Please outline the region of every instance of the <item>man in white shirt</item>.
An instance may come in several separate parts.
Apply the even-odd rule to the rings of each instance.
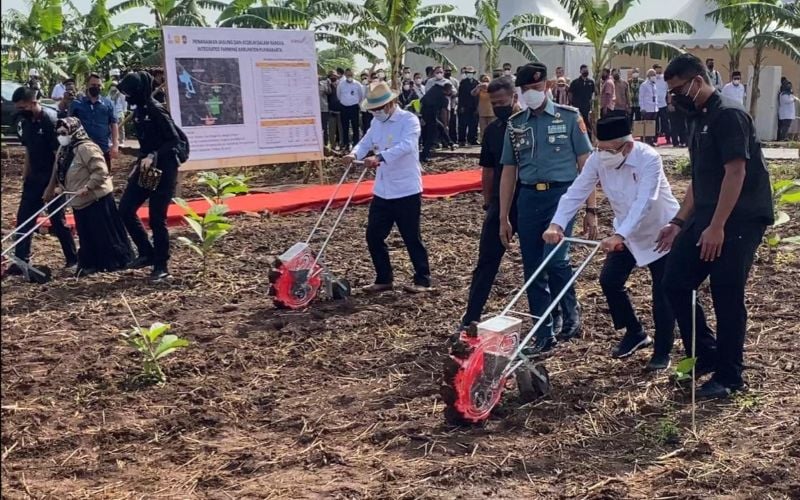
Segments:
[[[668,86],[663,75],[663,69],[659,64],[655,64],[653,68],[656,74],[656,97],[658,108],[657,136],[663,135],[669,143],[671,136],[670,126],[668,116],[668,109],[667,98]]]
[[[643,120],[652,121],[656,121],[658,116],[658,100],[657,95],[658,91],[657,86],[657,77],[655,69],[649,69],[646,74],[647,78],[641,85],[639,89],[639,103],[641,115]],[[656,136],[648,136],[643,139],[648,145],[655,146]]]
[[[616,358],[628,357],[641,348],[654,342],[644,331],[627,294],[625,284],[635,266],[648,267],[652,277],[653,318],[655,326],[655,341],[654,352],[645,369],[651,371],[666,369],[669,365],[669,355],[673,343],[675,319],[662,285],[667,256],[655,250],[655,242],[661,227],[673,219],[679,209],[679,204],[673,195],[664,172],[660,155],[650,146],[633,140],[628,120],[624,117],[607,117],[597,122],[597,147],[574,182],[560,199],[556,213],[543,237],[547,243],[555,244],[564,237],[564,231],[599,181],[614,213],[614,234],[602,240],[601,247],[607,254],[600,277],[600,283],[607,300],[615,329],[626,328],[626,334],[611,354]]]
[[[732,74],[732,80],[722,88],[722,95],[731,99],[744,106],[745,100],[745,89],[741,82],[741,71],[734,71]]]
[[[393,289],[393,273],[388,250],[385,240],[396,223],[414,268],[413,284],[403,286],[407,292],[416,293],[432,291],[427,251],[421,239],[420,226],[422,182],[419,154],[420,124],[416,115],[400,108],[397,102],[398,94],[392,91],[386,82],[380,82],[371,86],[362,106],[373,114],[371,126],[349,155],[343,158],[346,166],[356,159],[364,159],[365,168],[376,168],[376,178],[373,188],[373,198],[369,209],[366,238],[370,254],[376,273],[375,283],[362,288],[367,293],[379,293]],[[367,156],[371,152],[375,156]]]
[[[345,71],[345,79],[339,81],[336,89],[337,97],[341,105],[341,110],[340,114],[342,127],[342,145],[343,149],[349,149],[352,144],[356,144],[359,139],[359,105],[364,98],[364,88],[362,84],[354,80],[352,69],[348,68]],[[352,141],[349,133],[352,128]]]
[[[59,81],[54,87],[51,93],[51,99],[58,101],[61,100],[64,95],[65,91],[65,87],[63,83]]]

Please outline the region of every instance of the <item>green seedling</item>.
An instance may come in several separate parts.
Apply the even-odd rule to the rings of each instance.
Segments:
[[[682,157],[677,160],[675,166],[675,170],[681,175],[686,176],[691,175],[691,163],[690,158],[686,157]]]
[[[678,426],[675,420],[670,416],[666,416],[659,420],[654,437],[657,442],[661,445],[676,444],[679,442],[680,434]]]
[[[783,206],[800,204],[800,179],[788,180],[784,179],[773,182],[772,189],[775,209],[774,217],[775,221],[770,231],[766,236],[767,245],[771,248],[775,248],[782,243],[796,244],[800,244],[800,236],[783,237],[774,229],[790,221],[790,215],[781,209]]]
[[[681,381],[690,379],[692,375],[692,370],[696,363],[697,358],[692,357],[682,359],[675,367],[676,380]]]
[[[161,384],[166,383],[166,377],[160,365],[159,361],[172,354],[177,350],[189,345],[189,341],[172,334],[166,334],[170,329],[171,325],[155,322],[148,328],[136,326],[128,333],[122,333],[125,343],[139,352],[142,358],[142,373],[138,376],[148,381],[154,381]]]
[[[223,175],[221,176],[214,172],[202,172],[199,176],[197,183],[201,186],[208,188],[210,196],[214,201],[215,204],[220,204],[226,199],[249,192],[249,188],[247,184],[248,178],[244,175]]]
[[[185,200],[175,197],[174,202],[180,206],[186,213],[183,217],[193,232],[193,238],[179,237],[178,241],[190,248],[200,256],[202,264],[202,275],[206,274],[209,257],[215,244],[228,233],[232,225],[225,215],[229,209],[226,205],[214,203],[212,199],[204,195],[202,197],[208,202],[209,207],[205,214],[201,216],[189,206]]]

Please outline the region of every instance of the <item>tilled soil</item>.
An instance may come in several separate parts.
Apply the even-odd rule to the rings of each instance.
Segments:
[[[511,390],[492,419],[480,428],[450,428],[443,423],[439,386],[446,341],[463,312],[481,225],[480,196],[473,194],[423,203],[423,229],[438,292],[416,297],[397,290],[374,298],[356,292],[349,302],[316,302],[307,312],[276,311],[267,295],[270,259],[307,235],[316,215],[239,217],[204,277],[198,276],[199,262],[190,251],[174,243],[170,284],[150,285],[144,269],[76,279],[59,269],[53,282],[40,287],[7,277],[2,284],[2,477],[5,498],[495,498],[800,498],[800,377],[798,373],[798,252],[760,249],[748,290],[750,318],[746,357],[749,391],[731,401],[698,403],[696,433],[692,433],[689,395],[672,386],[665,375],[642,374],[648,351],[619,362],[608,355],[619,336],[613,330],[597,280],[602,256],[579,278],[578,291],[584,314],[583,338],[559,347],[547,363],[554,386],[550,398],[524,405]],[[119,339],[133,321],[122,300],[123,293],[141,323],[167,322],[192,344],[165,361],[166,386],[143,386],[133,381],[139,370],[138,356]],[[343,222],[327,253],[330,269],[359,287],[374,277],[363,237],[367,210],[356,206]],[[520,255],[516,248],[506,256],[488,309],[499,310],[521,282]],[[16,164],[3,160],[3,226],[17,206]],[[638,269],[630,282],[631,296],[649,328],[649,274]],[[388,239],[398,285],[410,281],[410,265],[398,234]],[[36,237],[35,260],[58,269],[63,263],[55,238]],[[793,221],[779,228],[782,234],[800,234],[799,210],[792,210]],[[607,232],[611,213],[603,203],[600,221]],[[673,363],[681,357],[680,342],[675,342]],[[677,191],[683,192],[685,179],[673,179]],[[575,249],[575,261],[587,252]]]

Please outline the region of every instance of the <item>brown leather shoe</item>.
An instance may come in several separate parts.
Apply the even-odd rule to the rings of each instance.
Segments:
[[[362,287],[363,292],[372,294],[376,294],[392,290],[394,285],[390,284],[378,284],[376,283]]]
[[[431,292],[435,290],[432,286],[426,286],[415,284],[409,285],[404,285],[403,288],[406,292],[414,294],[426,293]]]

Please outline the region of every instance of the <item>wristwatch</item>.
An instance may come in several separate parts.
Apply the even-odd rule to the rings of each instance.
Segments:
[[[382,163],[383,161],[384,163],[384,159],[382,155],[382,154],[377,154],[376,157],[377,160]]]

